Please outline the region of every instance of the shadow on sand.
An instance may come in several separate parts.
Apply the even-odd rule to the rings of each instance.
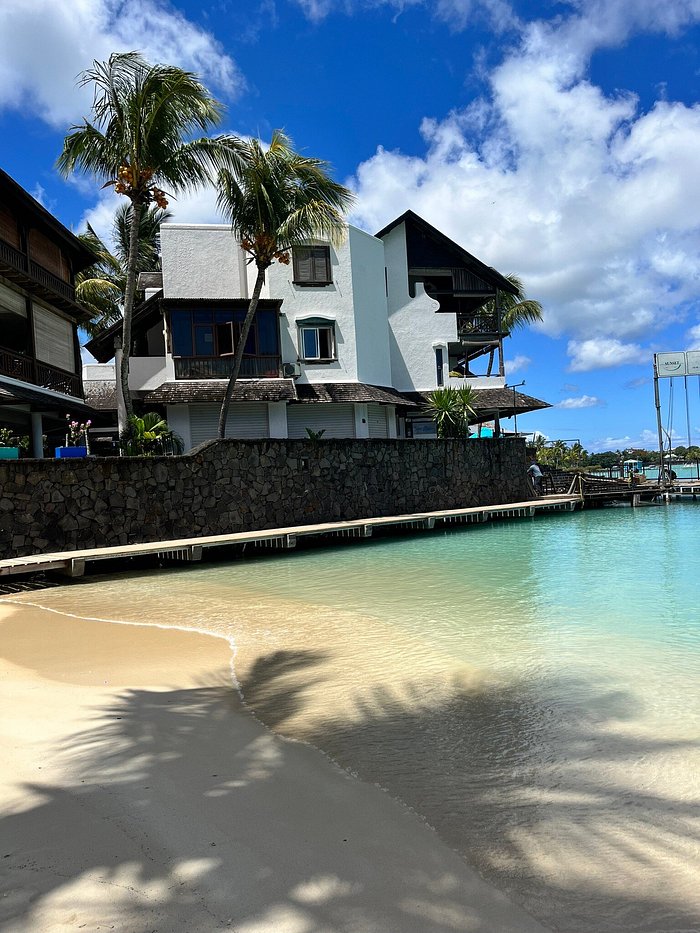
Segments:
[[[112,709],[94,711],[101,724],[75,737],[60,751],[82,775],[75,785],[40,789],[41,803],[0,821],[3,866],[15,869],[0,901],[0,929],[25,932],[36,904],[92,873],[100,885],[132,887],[130,933],[189,933],[219,929],[258,930],[331,931],[385,933],[468,931],[494,933],[502,927],[472,909],[474,893],[457,884],[454,876],[419,852],[405,852],[405,873],[378,884],[373,866],[403,841],[399,831],[387,826],[386,850],[357,851],[349,869],[347,851],[384,811],[375,807],[376,791],[338,774],[335,784],[320,784],[305,763],[312,751],[296,743],[280,743],[240,710],[238,698],[222,674],[219,685],[164,692],[125,689]],[[358,697],[353,722],[329,721],[306,737],[367,781],[379,783],[429,820],[449,846],[464,851],[484,876],[518,900],[545,925],[567,932],[699,931],[700,911],[661,882],[656,868],[700,847],[694,805],[625,786],[596,781],[596,771],[612,762],[623,766],[661,749],[684,751],[683,743],[659,743],[656,748],[630,737],[623,724],[635,716],[631,697],[563,680],[532,692],[494,687],[457,691],[447,702],[417,710],[389,690]],[[240,688],[261,721],[283,732],[286,720],[303,710],[305,686],[323,676],[324,656],[311,651],[261,656]],[[554,733],[548,727],[553,700],[568,693],[579,698],[587,690],[586,712],[578,701]],[[361,810],[350,819],[337,817],[340,802],[356,789]],[[244,814],[263,814],[272,831],[261,844],[256,826]],[[170,836],[150,836],[149,825],[165,822],[170,807]],[[303,850],[296,813],[315,814],[302,832]],[[89,845],[75,828],[89,824]],[[425,696],[425,684],[414,684],[415,697]],[[503,735],[503,743],[495,749],[490,736]],[[233,908],[230,891],[235,876],[237,894]],[[566,864],[575,851],[575,870]]]

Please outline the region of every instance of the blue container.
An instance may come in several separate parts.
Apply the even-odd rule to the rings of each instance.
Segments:
[[[19,459],[19,448],[15,447],[0,447],[0,459]]]
[[[55,458],[83,458],[87,456],[87,447],[83,446],[64,446],[55,448]]]

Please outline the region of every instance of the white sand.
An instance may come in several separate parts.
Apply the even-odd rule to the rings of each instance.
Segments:
[[[134,933],[210,933],[221,928],[244,933],[421,933],[465,931],[535,933],[544,929],[473,873],[427,826],[380,790],[349,777],[313,748],[274,736],[243,709],[231,684],[229,644],[222,639],[187,632],[85,621],[8,602],[0,605],[0,701],[3,712],[0,734],[0,929],[5,933],[48,933],[77,930]]]

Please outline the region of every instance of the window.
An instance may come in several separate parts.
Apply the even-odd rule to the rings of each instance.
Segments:
[[[332,284],[330,254],[330,246],[307,246],[305,247],[294,247],[293,255],[294,284],[308,286],[323,286]]]
[[[235,352],[241,329],[246,313],[246,309],[217,310],[209,309],[172,309],[170,313],[170,330],[173,357],[203,357],[210,358],[230,356]],[[275,356],[279,354],[278,322],[276,310],[258,308],[249,332],[243,356]]]
[[[68,372],[75,372],[74,324],[33,303],[32,307],[33,313],[35,348],[37,360]]]
[[[305,361],[314,361],[329,362],[335,360],[335,349],[334,328],[333,324],[325,323],[301,324],[299,338],[300,358]]]

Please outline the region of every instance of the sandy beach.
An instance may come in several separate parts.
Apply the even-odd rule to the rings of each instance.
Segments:
[[[2,720],[0,766],[2,791],[0,928],[7,933],[49,933],[72,930],[114,930],[132,933],[195,933],[227,928],[244,933],[339,933],[465,931],[534,933],[545,929],[482,880],[416,816],[379,789],[351,777],[310,746],[273,735],[242,706],[231,677],[231,647],[225,639],[177,630],[80,620],[6,600],[0,604]]]

